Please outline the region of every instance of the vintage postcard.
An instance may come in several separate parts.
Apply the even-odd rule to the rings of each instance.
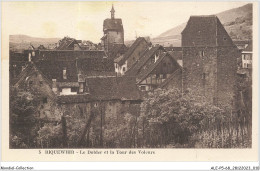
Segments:
[[[108,1],[90,2],[85,1],[75,2],[27,2],[2,2],[2,52],[2,157],[2,161],[258,161],[258,59],[258,4],[254,2],[178,2],[170,1],[132,2]]]

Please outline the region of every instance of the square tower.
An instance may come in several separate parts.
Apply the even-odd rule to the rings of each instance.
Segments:
[[[241,54],[233,43],[232,40],[219,20],[214,14],[209,16],[191,16],[185,28],[182,32],[183,66],[182,87],[183,91],[190,90],[198,95],[204,96],[210,102],[217,105],[224,105],[233,106],[236,89],[237,56]]]
[[[112,4],[111,14],[111,18],[105,19],[103,23],[103,30],[104,34],[102,38],[101,39],[103,47],[106,52],[110,52],[112,49],[114,44],[124,44],[124,31],[122,21],[123,20],[119,18],[115,18],[115,11],[113,6]]]

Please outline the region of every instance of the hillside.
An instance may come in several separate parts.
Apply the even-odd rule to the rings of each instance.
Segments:
[[[243,40],[252,38],[252,4],[248,4],[241,7],[236,8],[232,9],[216,14],[227,31],[233,40],[234,39]],[[157,37],[152,39],[152,42],[157,44],[161,44],[165,46],[181,46],[181,33],[182,31],[185,27],[187,23],[183,23],[183,24],[168,30]]]
[[[34,47],[38,47],[40,45],[44,45],[46,47],[52,46],[60,40],[60,38],[42,38],[32,37],[25,35],[10,35],[9,38],[9,46],[10,50],[15,50],[19,51],[20,50],[27,49],[30,45],[31,43]]]

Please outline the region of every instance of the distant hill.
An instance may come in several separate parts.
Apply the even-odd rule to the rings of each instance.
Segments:
[[[37,47],[41,45],[44,45],[46,47],[54,46],[60,39],[61,38],[42,38],[32,37],[25,35],[10,35],[9,38],[9,46],[10,50],[15,50],[17,51],[27,49],[28,49],[31,43],[34,47]]]
[[[227,31],[233,40],[234,39],[239,40],[252,39],[252,4],[248,4],[246,5],[232,9],[216,14]],[[166,46],[181,46],[181,33],[182,31],[185,27],[187,23],[183,23],[183,24],[168,30],[157,37],[152,39],[153,44],[154,43],[159,44]]]

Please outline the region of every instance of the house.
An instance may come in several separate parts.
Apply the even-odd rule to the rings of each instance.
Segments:
[[[189,90],[201,96],[203,96],[210,102],[217,105],[224,105],[233,106],[234,102],[234,97],[236,93],[236,80],[237,62],[237,58],[241,55],[238,49],[234,44],[223,26],[216,15],[212,15],[206,16],[191,16],[185,28],[182,32],[183,75],[182,78],[183,88],[182,86],[183,92]]]
[[[9,64],[9,78],[11,82],[14,78],[15,80],[19,74],[23,71],[26,66],[28,62],[29,61],[28,56],[21,52],[17,52],[13,51],[10,50],[9,53],[10,57]]]
[[[48,49],[44,47],[44,45],[41,45],[36,49],[41,50],[45,50]]]
[[[29,64],[28,62],[24,70],[18,75],[17,79],[12,82],[12,87],[18,89],[22,90],[25,92],[30,92],[34,95],[37,96],[38,105],[37,106],[38,110],[36,111],[40,112],[35,114],[40,118],[48,118],[49,120],[53,119],[53,120],[57,119],[56,113],[55,110],[56,102],[55,104],[56,99],[55,94],[52,90],[52,82],[38,69],[36,65],[31,62]]]
[[[104,49],[107,53],[111,51],[114,44],[124,44],[124,31],[122,21],[123,20],[119,18],[115,18],[115,11],[113,6],[112,4],[111,14],[111,18],[105,19],[103,23],[103,32],[104,34],[102,38],[101,39],[102,44]]]
[[[148,47],[142,54],[142,55],[139,60],[135,63],[134,64],[130,69],[126,71],[125,75],[128,76],[132,76],[134,77],[138,75],[141,71],[146,69],[149,68],[150,65],[154,63],[158,60],[160,55],[164,52],[166,52],[164,48],[162,46],[158,45],[153,45],[155,46]]]
[[[252,41],[251,44],[250,42],[246,48],[242,50],[242,68],[252,69],[252,54],[253,56],[252,47]]]
[[[140,37],[135,40],[135,41],[129,48],[124,55],[119,56],[119,57],[114,60],[115,66],[115,72],[116,72],[118,76],[120,76],[124,75],[126,71],[132,67],[134,63],[138,61],[141,57],[145,51],[149,46],[149,44],[144,37]]]
[[[81,43],[81,40],[77,40],[73,38],[67,37],[62,38],[64,39],[59,40],[58,45],[56,48],[56,50],[81,50],[79,43]]]
[[[67,57],[65,56],[61,56],[49,57],[46,55],[46,60],[41,60],[35,61],[35,65],[45,74],[48,79],[52,81],[52,88],[54,92],[58,95],[69,95],[82,94],[89,91],[86,88],[86,83],[85,79],[93,77],[115,77],[114,67],[113,63],[113,59],[107,58],[103,58],[103,53],[98,54],[102,56],[95,55],[97,56],[88,56],[93,53],[87,53],[85,54],[80,53],[77,55],[72,55]],[[90,52],[95,52],[94,50]],[[53,53],[56,54],[58,53]]]
[[[164,52],[159,55],[155,61],[154,62],[152,57],[152,63],[149,65],[144,65],[140,71],[136,76],[136,83],[141,91],[150,91],[160,87],[161,84],[163,83],[174,74],[176,70],[180,69],[181,71],[181,67],[177,62],[177,61],[173,59],[169,53],[165,52]],[[182,80],[178,80],[179,83]],[[178,88],[180,87],[175,87]]]
[[[125,74],[125,76],[135,77],[136,79],[136,83],[141,91],[150,91],[160,87],[161,88],[169,88],[168,84],[169,84],[173,85],[170,87],[173,87],[181,89],[181,87],[179,83],[181,83],[181,79],[182,69],[180,65],[177,62],[170,54],[171,53],[166,52],[165,48],[160,45],[154,45],[150,47],[149,47],[144,51],[142,56],[141,57]],[[167,81],[167,86],[165,82],[169,77],[171,81]],[[160,85],[164,83],[164,87]],[[178,70],[178,72],[174,71]]]
[[[165,50],[178,62],[180,66],[183,66],[182,55],[182,47],[165,47]]]

